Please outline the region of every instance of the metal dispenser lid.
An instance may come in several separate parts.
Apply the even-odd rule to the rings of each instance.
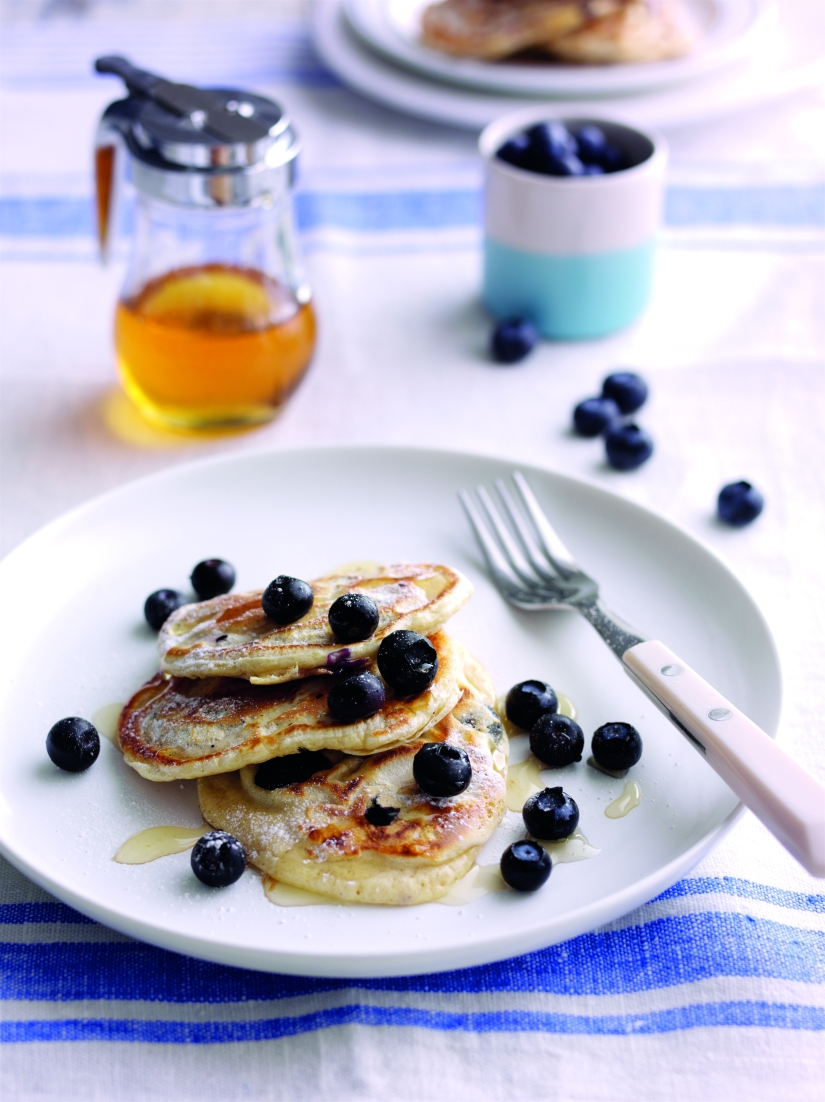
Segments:
[[[133,180],[140,191],[177,204],[200,206],[244,206],[258,197],[286,192],[292,183],[299,142],[288,117],[276,102],[240,89],[203,89],[170,81],[134,67],[123,57],[98,58],[95,70],[120,76],[129,88],[130,96],[109,106],[102,120],[102,129],[117,129],[134,157]]]
[[[210,89],[209,91],[228,113],[237,113],[241,119],[254,119],[260,126],[261,133],[252,142],[222,141],[203,129],[203,113],[196,109],[188,115],[176,115],[155,101],[149,100],[142,104],[133,128],[134,139],[146,153],[155,153],[161,161],[188,168],[241,167],[263,162],[277,140],[289,128],[289,121],[277,104],[267,99],[234,89]]]

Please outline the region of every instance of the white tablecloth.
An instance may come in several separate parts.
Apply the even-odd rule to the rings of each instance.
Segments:
[[[543,345],[519,367],[494,367],[485,353],[489,326],[479,306],[479,171],[471,135],[397,116],[346,91],[319,66],[298,4],[111,3],[95,5],[7,4],[3,40],[3,159],[0,198],[3,297],[2,398],[2,549],[7,550],[60,512],[128,479],[206,454],[323,443],[406,443],[487,451],[585,476],[664,512],[720,551],[757,597],[777,637],[787,688],[780,740],[809,770],[823,778],[825,583],[821,564],[825,511],[825,258],[825,104],[819,89],[738,117],[669,133],[673,157],[654,302],[633,329],[602,341]],[[521,961],[411,981],[329,982],[272,977],[218,968],[145,947],[84,920],[0,862],[3,1021],[0,1063],[8,1098],[541,1099],[816,1099],[825,1081],[825,893],[749,814],[717,850],[674,889],[613,926]],[[285,102],[305,141],[298,213],[322,325],[313,369],[276,424],[254,433],[196,443],[143,426],[116,389],[109,328],[125,260],[98,267],[91,241],[89,155],[96,118],[118,87],[88,75],[91,57],[118,50],[181,79],[239,82]],[[655,457],[636,473],[621,476],[603,466],[599,446],[569,434],[570,409],[619,364],[640,369],[653,387],[643,420],[658,442]],[[741,476],[756,482],[768,500],[763,518],[745,531],[726,530],[712,519],[716,491]]]

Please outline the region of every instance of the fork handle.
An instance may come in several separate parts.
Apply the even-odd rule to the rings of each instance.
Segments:
[[[621,658],[628,670],[657,705],[688,737],[705,756],[709,764],[800,863],[815,877],[825,877],[825,788],[797,764],[761,729],[659,641],[645,641],[628,649]]]

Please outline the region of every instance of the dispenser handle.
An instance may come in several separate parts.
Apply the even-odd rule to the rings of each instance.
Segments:
[[[95,166],[96,224],[100,258],[104,263],[108,261],[113,230],[117,220],[118,197],[121,160],[125,152],[124,137],[135,117],[140,101],[130,98],[111,103],[100,119],[95,142]]]
[[[151,98],[152,91],[163,78],[148,71],[139,69],[131,64],[127,58],[117,55],[108,55],[96,59],[94,66],[96,72],[104,74],[111,74],[120,77],[126,85],[130,93]]]

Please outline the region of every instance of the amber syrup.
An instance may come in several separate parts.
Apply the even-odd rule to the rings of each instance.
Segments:
[[[147,283],[138,293],[119,301],[116,314],[115,339],[118,364],[126,391],[148,418],[174,427],[196,429],[250,425],[270,420],[302,379],[312,357],[315,342],[316,320],[310,303],[300,303],[290,289],[255,270],[218,264],[178,269]]]

